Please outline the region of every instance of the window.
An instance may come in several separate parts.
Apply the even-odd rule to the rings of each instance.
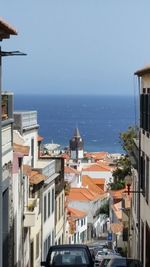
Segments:
[[[54,229],[52,232],[52,245],[54,245],[55,238]]]
[[[145,193],[147,204],[149,201],[149,163],[150,165],[149,159],[150,158],[146,157],[146,184],[145,188],[146,192]]]
[[[145,90],[144,92],[146,93],[141,94],[140,99],[140,124],[141,128],[142,128],[146,131],[150,132],[150,95],[148,90],[148,94],[147,95]]]
[[[59,218],[58,218],[60,221],[61,213],[61,197],[59,197]]]
[[[49,190],[48,195],[48,218],[50,215],[50,211],[51,213],[50,207],[51,209],[50,205],[51,207],[50,203],[51,205],[50,192]]]
[[[64,213],[64,195],[62,193],[62,217]]]
[[[54,191],[54,187],[52,190],[52,214],[54,211],[54,204],[55,198]]]
[[[141,186],[140,184],[142,191],[143,189],[143,195],[145,195],[145,157],[143,152],[143,155],[141,157]]]
[[[39,232],[36,236],[36,260],[39,256],[39,239],[40,241],[39,236]]]
[[[51,245],[51,233],[48,238],[48,249]]]
[[[47,196],[45,194],[44,199],[44,223],[46,221],[47,213]]]
[[[30,266],[33,267],[34,265],[34,246],[33,239],[30,244]]]
[[[55,208],[56,206],[55,215],[55,221],[57,224],[58,217],[58,213],[57,215],[58,209],[57,204],[58,206],[58,201],[56,199],[56,201]]]
[[[31,162],[31,166],[34,167],[34,139],[32,137],[31,142],[31,158],[32,156]]]

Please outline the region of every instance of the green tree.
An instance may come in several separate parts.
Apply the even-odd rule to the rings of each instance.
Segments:
[[[120,133],[120,139],[122,148],[128,153],[132,152],[134,144],[134,138],[137,138],[138,129],[137,127],[133,127],[129,126],[127,130],[127,131]]]
[[[127,154],[131,154],[133,149],[134,143],[134,138],[137,138],[137,128],[135,127],[130,127],[132,126],[128,127],[127,131],[120,133],[120,141],[122,146],[126,153],[126,154],[121,156],[121,157],[117,162],[117,167],[113,172],[114,183],[110,184],[110,188],[113,190],[123,189],[125,186],[125,182],[124,180],[127,175],[131,175],[131,163],[130,158]]]

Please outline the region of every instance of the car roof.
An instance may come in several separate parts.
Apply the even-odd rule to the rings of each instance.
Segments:
[[[58,249],[73,248],[86,248],[87,250],[88,246],[87,245],[81,244],[63,244],[61,245],[54,245],[49,248],[52,249]]]
[[[113,259],[117,258],[118,260],[118,258],[125,259],[127,258],[114,254],[106,254],[108,255],[104,255],[103,258],[104,259]]]

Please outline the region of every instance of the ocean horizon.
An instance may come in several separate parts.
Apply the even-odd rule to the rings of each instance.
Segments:
[[[110,153],[122,153],[124,152],[121,146],[119,136],[121,132],[126,131],[129,126],[135,126],[137,118],[136,111],[136,102],[133,96],[124,96],[84,95],[14,95],[14,110],[36,110],[37,112],[39,128],[39,134],[44,138],[43,143],[59,143],[62,149],[69,145],[69,140],[72,138],[75,128],[78,127],[82,138],[84,139],[84,151],[107,151]]]

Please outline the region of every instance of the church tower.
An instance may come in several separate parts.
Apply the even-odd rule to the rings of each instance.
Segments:
[[[84,152],[83,145],[84,144],[83,139],[82,139],[78,128],[76,128],[74,132],[74,134],[71,140],[70,141],[70,145],[71,159],[78,161],[78,160],[82,159],[84,155],[83,156]]]

